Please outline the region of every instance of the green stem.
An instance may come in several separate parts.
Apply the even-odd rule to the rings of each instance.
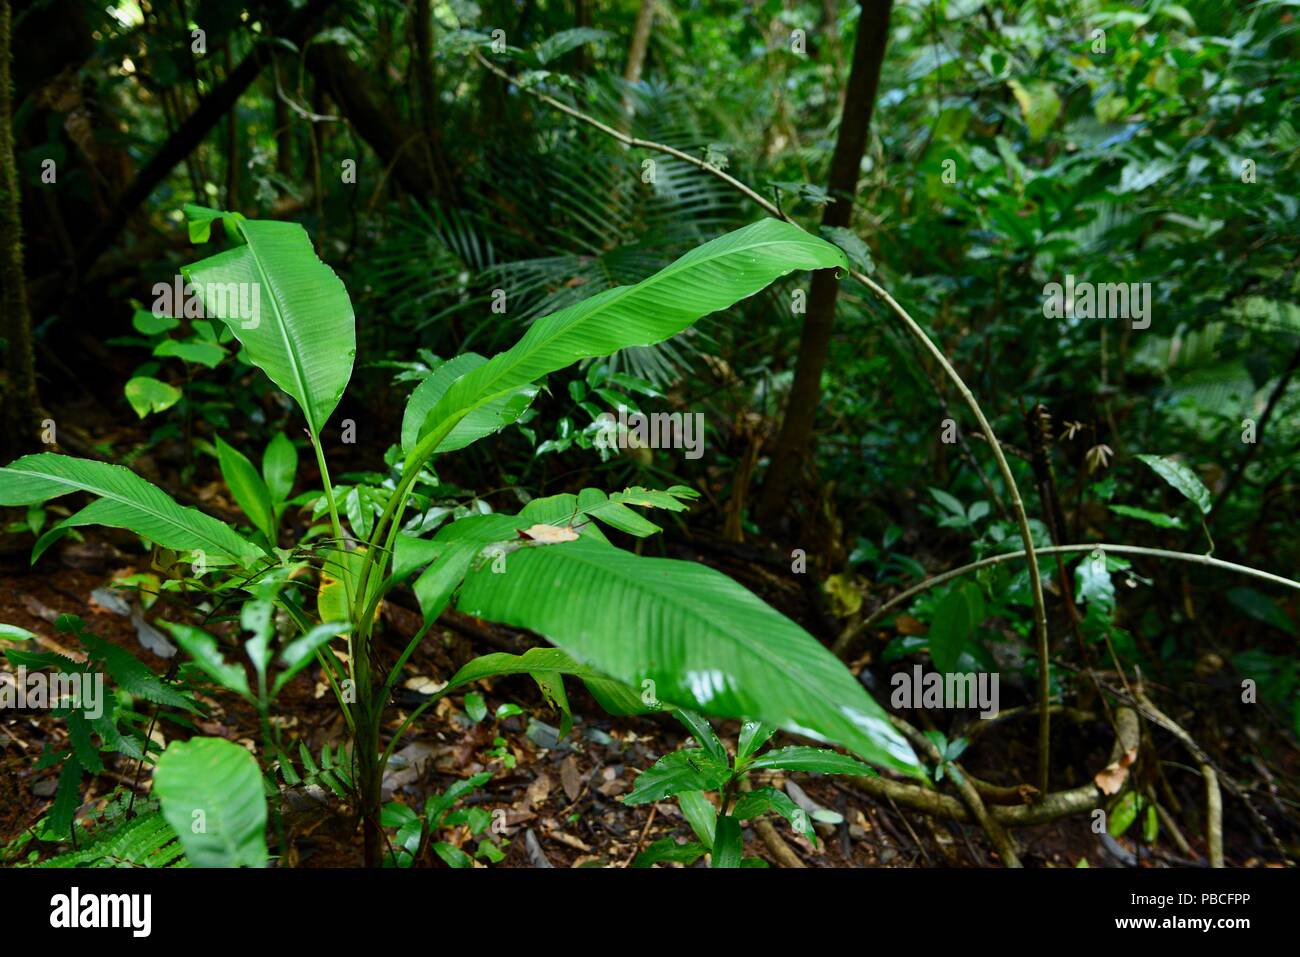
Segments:
[[[1039,554],[1061,554],[1087,552],[1099,549],[1104,552],[1139,555],[1193,563],[1250,576],[1281,586],[1300,590],[1300,582],[1250,567],[1199,554],[1136,546],[1101,543],[1043,547],[1037,550]],[[932,577],[898,594],[886,602],[848,636],[850,640],[869,628],[892,609],[906,602],[916,595],[953,579],[989,566],[1026,557],[1026,552],[1022,550],[991,556]]]

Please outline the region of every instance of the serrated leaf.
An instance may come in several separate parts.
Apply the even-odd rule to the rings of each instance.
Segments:
[[[710,755],[717,762],[725,766],[729,764],[729,757],[725,747],[714,731],[706,718],[693,712],[683,709],[676,711],[674,716],[688,728],[694,738]]]
[[[103,667],[118,688],[136,697],[141,697],[154,703],[193,712],[197,710],[190,700],[151,672],[146,665],[124,649],[84,632],[78,632],[78,638],[90,657]]]
[[[633,789],[623,798],[624,803],[634,805],[654,802],[683,792],[717,790],[724,785],[730,774],[728,767],[713,758],[702,748],[673,752],[661,758],[652,766],[637,777]]]

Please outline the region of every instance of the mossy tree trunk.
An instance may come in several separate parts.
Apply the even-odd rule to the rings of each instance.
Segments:
[[[23,261],[20,185],[16,168],[13,120],[12,52],[11,47],[12,12],[10,0],[0,0],[0,272],[1,328],[5,342],[5,381],[3,389],[3,421],[0,425],[0,451],[5,461],[17,454],[31,449],[37,443],[39,400],[35,374],[32,336]]]

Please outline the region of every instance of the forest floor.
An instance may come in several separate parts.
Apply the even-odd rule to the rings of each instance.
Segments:
[[[666,836],[689,841],[692,832],[673,801],[627,807],[619,799],[657,758],[683,744],[686,731],[669,717],[610,718],[576,681],[568,686],[575,724],[561,739],[558,715],[526,675],[479,683],[489,716],[475,723],[450,696],[408,729],[384,778],[384,798],[416,808],[454,782],[484,770],[494,777],[468,801],[497,814],[496,839],[507,856],[497,866],[628,866],[639,850]],[[63,613],[82,617],[93,633],[126,649],[162,675],[173,665],[153,620],[182,614],[162,599],[143,616],[112,583],[127,575],[150,570],[137,538],[98,528],[60,541],[34,569],[29,565],[30,536],[0,535],[0,621],[32,630],[47,649],[76,656],[75,640],[55,633],[52,624]],[[838,813],[840,824],[819,824],[816,845],[777,821],[780,838],[809,866],[996,866],[999,860],[978,828],[881,802],[856,790],[848,779],[797,775],[807,804]],[[33,826],[49,810],[59,770],[34,768],[42,749],[66,745],[66,725],[46,712],[24,712],[0,725],[0,848]],[[474,656],[495,651],[519,653],[542,642],[533,636],[451,612],[444,615],[409,661],[386,722],[391,733],[431,689]],[[1194,863],[1135,839],[1140,827],[1117,841],[1095,834],[1084,816],[1015,831],[1027,866],[1163,866]],[[355,866],[362,862],[361,840],[354,809],[319,790],[284,794],[288,865],[311,867]],[[303,743],[313,754],[344,744],[347,729],[327,687],[309,667],[279,695],[272,718],[291,752]],[[805,591],[755,560],[674,538],[670,554],[710,562],[816,633],[820,630]],[[1033,767],[1034,721],[1007,721],[964,760],[970,772],[993,784],[1016,787],[1016,771]],[[1061,725],[1054,737],[1054,787],[1075,787],[1106,765],[1111,738],[1108,728]],[[160,745],[170,736],[197,733],[224,737],[254,748],[260,736],[256,712],[233,695],[215,693],[199,697],[205,710],[192,731],[167,723],[153,729]],[[1240,807],[1225,795],[1225,839],[1230,865],[1257,866],[1272,857]],[[106,756],[106,768],[84,793],[83,816],[118,786],[146,793],[150,778],[136,762],[121,754]],[[421,622],[412,599],[406,607],[398,599],[383,606],[383,653],[393,660]],[[214,466],[189,496],[217,515],[235,515]],[[746,853],[777,861],[767,839],[746,821]],[[1282,777],[1300,775],[1300,755],[1288,747],[1270,763]],[[1180,775],[1177,795],[1194,807],[1201,801],[1199,777]],[[478,839],[462,828],[441,838],[473,852]],[[104,433],[93,439],[99,449],[120,444],[129,436]],[[517,704],[524,713],[497,721],[493,716],[499,704]],[[754,785],[786,785],[780,771],[756,775]],[[869,652],[852,664],[870,687]],[[738,722],[722,722],[723,740],[735,740]],[[133,466],[148,473],[161,466],[136,459]],[[1203,842],[1189,829],[1191,845],[1203,856]]]

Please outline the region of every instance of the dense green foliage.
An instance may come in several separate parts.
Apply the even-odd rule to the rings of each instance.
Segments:
[[[309,790],[357,809],[368,865],[465,867],[501,859],[486,812],[467,801],[494,788],[492,773],[472,774],[413,808],[384,794],[384,774],[405,736],[447,698],[483,711],[479,681],[529,674],[570,730],[568,683],[617,716],[671,711],[695,741],[640,770],[626,806],[674,800],[695,839],[638,845],[635,862],[753,866],[740,825],[771,811],[816,846],[808,812],[758,771],[884,778],[920,803],[945,788],[971,808],[970,731],[962,721],[910,735],[879,676],[922,661],[942,673],[1000,673],[1007,700],[1104,715],[1139,706],[1143,678],[1193,715],[1232,714],[1279,777],[1300,732],[1297,605],[1300,324],[1296,262],[1300,78],[1295,4],[1276,0],[912,0],[894,3],[855,193],[842,196],[825,184],[854,100],[859,3],[658,1],[646,52],[629,58],[641,3],[417,3],[98,5],[58,2],[78,39],[43,57],[15,49],[15,146],[31,317],[44,387],[0,473],[0,503],[36,568],[95,527],[125,530],[152,558],[131,582],[185,663],[164,676],[68,615],[58,620],[86,660],[30,649],[31,630],[0,630],[11,667],[109,676],[102,714],[62,701],[67,744],[45,745],[37,769],[60,767],[51,805],[8,857],[66,843],[87,781],[120,753],[154,777],[148,800],[110,803],[85,846],[53,848],[50,864],[262,865],[283,855],[285,793]],[[397,707],[408,661],[451,614],[537,634],[553,647],[481,655]],[[819,351],[817,421],[779,522],[755,514],[794,379]],[[346,726],[346,744],[315,750],[286,736],[278,710],[304,673],[327,684]],[[1096,796],[1118,838],[1138,821],[1154,843],[1171,787],[1155,760]],[[1038,739],[1000,755],[1013,789],[1043,759],[1033,792],[1091,781],[1098,770],[1043,725]],[[698,419],[701,454],[608,442],[613,418],[648,411]],[[199,728],[211,694],[237,701],[257,723],[255,752]],[[820,343],[804,328],[811,274],[838,277],[832,328]],[[764,568],[748,579],[681,555],[704,537]],[[96,363],[101,422],[72,426],[79,369]],[[1041,660],[1025,538],[1040,549],[1050,662]],[[1296,821],[1262,827],[1253,804],[1238,834],[1267,830],[1267,851],[1294,856]],[[395,628],[382,612],[409,592],[419,627]],[[17,5],[17,37],[46,24],[41,4]],[[234,97],[187,143],[186,124],[225,95]],[[88,361],[62,356],[62,337],[95,346]],[[820,225],[836,202],[849,205],[848,228]],[[34,230],[36,201],[48,187],[50,225]],[[768,740],[779,731],[848,752]],[[995,433],[1015,486],[992,463]],[[734,719],[740,729],[730,750],[717,731]],[[473,854],[444,837],[462,827]]]

